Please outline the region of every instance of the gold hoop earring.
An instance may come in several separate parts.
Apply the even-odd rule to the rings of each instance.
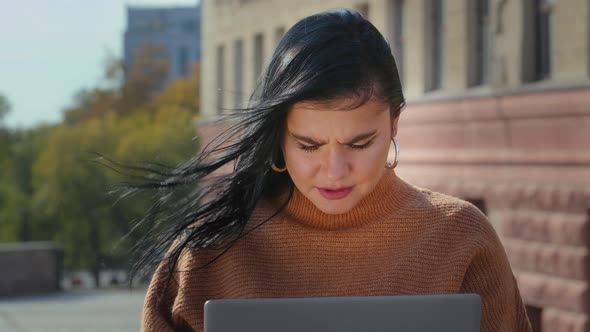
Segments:
[[[386,162],[385,167],[392,170],[398,165],[400,150],[399,144],[395,136],[391,138],[394,144],[396,153],[395,155],[395,159],[393,163]]]
[[[286,165],[282,168],[277,167],[274,163],[274,161],[271,165],[271,168],[275,171],[281,173],[286,171],[287,169]]]

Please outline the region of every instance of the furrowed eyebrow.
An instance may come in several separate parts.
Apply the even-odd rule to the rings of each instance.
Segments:
[[[373,131],[366,133],[360,134],[351,139],[349,142],[343,143],[349,145],[354,144],[367,139],[375,135],[377,131],[378,130],[373,130]],[[315,145],[319,145],[326,144],[323,142],[319,142],[312,138],[292,133],[290,133],[291,136],[305,143]]]
[[[294,133],[290,133],[291,136],[303,142],[313,145],[321,145],[326,143],[316,141],[312,138],[295,134]]]
[[[351,145],[367,139],[375,135],[377,131],[378,130],[374,130],[371,132],[358,135],[355,137],[350,141],[344,144],[346,144]]]

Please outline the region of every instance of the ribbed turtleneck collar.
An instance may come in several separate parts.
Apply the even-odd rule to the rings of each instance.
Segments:
[[[405,204],[412,196],[416,194],[416,190],[411,190],[411,186],[400,178],[392,171],[386,171],[373,191],[365,197],[351,210],[343,214],[326,214],[320,210],[308,199],[299,191],[295,189],[292,198],[282,213],[288,219],[318,228],[334,230],[361,226],[370,223],[389,217],[397,210]]]

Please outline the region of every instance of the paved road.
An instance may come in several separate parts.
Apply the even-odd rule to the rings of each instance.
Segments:
[[[8,299],[0,299],[0,332],[72,332],[76,331],[87,332],[120,332],[139,331],[142,306],[145,293],[143,290],[110,290],[106,291],[69,292],[57,294],[33,296]]]

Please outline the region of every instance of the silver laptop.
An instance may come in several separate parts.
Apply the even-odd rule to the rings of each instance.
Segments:
[[[204,305],[204,332],[211,332],[292,332],[329,332],[333,331],[344,332],[375,332],[379,331],[416,332],[451,332],[479,332],[481,303],[479,294],[448,294],[444,295],[381,296],[373,297],[333,297],[220,300],[209,300]]]

